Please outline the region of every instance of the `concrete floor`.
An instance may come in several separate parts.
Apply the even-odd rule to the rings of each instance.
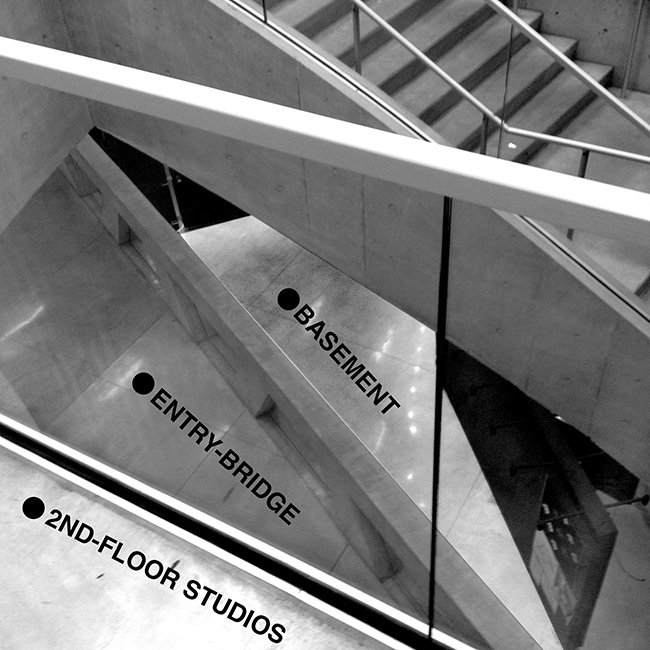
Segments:
[[[275,648],[280,637],[283,649],[370,648],[380,650],[388,647],[297,599],[285,591],[231,564],[224,553],[204,550],[104,500],[60,476],[11,452],[0,443],[0,510],[4,534],[0,535],[0,551],[6,560],[0,583],[0,646],[5,650],[101,650],[215,648]],[[76,540],[43,524],[52,518],[53,508],[90,526],[99,544],[83,543],[86,532]],[[253,611],[248,627],[227,619],[233,603],[221,616],[213,612],[215,594],[202,606],[206,586],[223,595],[216,609],[220,612],[230,599],[244,607],[244,616]],[[26,499],[40,497],[46,512],[36,520],[26,517],[21,509]],[[116,557],[108,546],[99,551],[106,535],[123,544]],[[129,558],[133,552],[143,553],[150,566],[148,576],[143,568],[137,569],[142,556],[136,555],[129,566]],[[258,619],[254,633],[250,628],[261,615],[272,623],[269,632],[264,618]],[[243,615],[241,607],[232,614],[235,621]],[[163,583],[168,568],[173,571]]]
[[[224,283],[339,414],[407,494],[427,515],[431,508],[432,462],[435,373],[435,333],[255,218],[249,217],[184,234],[184,238],[212,271]],[[449,401],[444,399],[438,529],[544,649],[559,645],[523,562]],[[320,349],[310,334],[289,313],[278,309],[277,294],[287,286],[295,289],[317,314],[310,323],[325,320],[325,330],[333,330],[400,402],[402,406],[383,415]]]
[[[426,511],[429,506],[430,465],[433,424],[435,333],[252,217],[250,217],[185,234],[184,238],[207,265],[236,296],[350,426],[412,499]],[[438,527],[476,572],[547,649],[557,643],[544,624],[536,594],[529,592],[530,579],[450,403],[445,399],[443,425],[439,519]],[[644,506],[629,506],[609,511],[620,533],[585,644],[584,650],[633,650],[644,647],[645,639],[650,638],[650,624],[638,609],[650,605],[650,515]],[[277,292],[286,287],[294,287],[317,314],[311,322],[321,319],[354,351],[359,350],[364,361],[378,377],[394,378],[394,393],[405,398],[401,409],[394,412],[390,420],[376,413],[350,382],[342,382],[339,369],[321,359],[311,337],[288,313],[277,310]],[[639,495],[649,492],[646,485],[639,486]]]
[[[298,472],[290,465],[128,257],[120,250],[57,172],[3,234],[0,244],[3,306],[0,316],[0,370],[6,390],[0,396],[2,410],[223,519],[389,602],[393,599],[344,537]],[[433,334],[372,295],[322,266],[306,275],[305,258],[292,243],[276,249],[273,239],[264,244],[241,235],[262,257],[231,245],[231,276],[240,280],[242,302],[256,302],[254,315],[269,327],[273,318],[263,305],[275,299],[271,283],[280,270],[310,278],[311,291],[301,284],[304,297],[320,310],[323,290],[337,278],[329,293],[332,314],[359,304],[370,319],[361,324],[352,310],[335,324],[341,335],[373,365],[404,403],[389,429],[377,420],[377,410],[357,400],[361,393],[347,380],[341,387],[340,376],[312,379],[386,465],[423,508],[430,508],[431,409]],[[449,508],[442,508],[441,529],[487,583],[508,604],[527,629],[534,629],[546,648],[556,647],[548,621],[467,442],[458,434],[452,447],[445,445],[445,485],[456,475],[455,489],[448,491]],[[196,415],[236,448],[251,465],[264,469],[264,476],[301,507],[301,517],[289,528],[246,491],[235,489],[229,475],[216,470],[214,459],[178,435],[178,429],[133,392],[130,382],[135,373],[147,370]],[[289,318],[275,319],[276,331],[292,337]],[[256,275],[236,264],[238,260],[254,260],[262,270]],[[316,342],[294,337],[298,350]],[[409,431],[397,445],[394,430]],[[503,548],[509,561],[494,561]],[[471,550],[482,549],[473,559]]]
[[[348,576],[361,587],[386,596],[385,591],[345,540],[304,481],[288,463],[209,360],[187,334],[160,297],[57,172],[4,233],[0,244],[4,308],[0,314],[0,373],[12,390],[0,395],[0,405],[7,414],[35,423],[38,428],[170,493],[175,494],[329,572]],[[265,478],[302,505],[305,515],[291,528],[270,515],[264,503],[244,491],[234,490],[229,475],[214,471],[212,457],[178,435],[178,428],[132,391],[131,380],[135,373],[145,369],[165,385],[184,405],[234,445],[253,466],[265,468]]]
[[[57,172],[0,237],[0,409],[149,482],[389,602],[390,595],[348,543],[297,471],[292,468],[129,258],[114,243]],[[186,239],[333,406],[413,500],[427,512],[430,505],[432,407],[434,343],[432,332],[250,217],[186,235]],[[439,529],[545,649],[559,647],[541,604],[449,403],[445,407]],[[171,422],[152,416],[152,405],[135,395],[129,384],[134,373],[145,370],[164,382],[170,392],[242,453],[246,459],[301,506],[303,514],[289,529],[244,490],[234,490],[228,475],[216,471],[212,458],[180,437]],[[622,628],[630,631],[626,639],[647,638],[647,622],[636,614],[638,607],[650,607],[648,589],[641,579],[649,574],[650,540],[641,512],[629,510],[631,534],[619,537],[617,562],[612,561],[601,600],[602,610],[593,621],[588,650],[640,648],[619,637]],[[403,405],[389,417],[381,415],[338,369],[319,358],[315,341],[286,312],[278,318],[277,292],[288,286],[294,287],[319,315],[387,386]],[[13,648],[40,647],[17,641]]]

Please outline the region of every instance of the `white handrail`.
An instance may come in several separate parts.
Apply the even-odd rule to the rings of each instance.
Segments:
[[[447,196],[614,238],[650,244],[650,195],[644,193],[480,155],[350,123],[148,72],[0,36],[0,74],[203,130],[441,196]]]

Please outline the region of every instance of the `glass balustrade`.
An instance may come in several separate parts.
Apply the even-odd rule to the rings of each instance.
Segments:
[[[0,408],[3,413],[279,550],[474,648],[592,649],[643,647],[649,592],[648,482],[645,403],[650,325],[645,305],[650,264],[644,245],[604,239],[570,227],[545,223],[381,181],[287,155],[261,157],[258,192],[272,197],[273,211],[248,200],[230,221],[177,233],[117,164],[87,137],[0,234]],[[36,606],[35,577],[65,557],[47,581],[69,595],[72,581],[90,582],[98,561],[106,561],[116,579],[108,591],[98,577],[94,588],[110,605],[156,588],[161,634],[182,635],[165,613],[183,607],[201,634],[214,623],[205,586],[226,581],[242,609],[264,611],[268,591],[220,574],[222,564],[195,564],[179,605],[174,581],[193,552],[120,515],[12,455],[2,456],[11,476],[8,543],[17,567],[29,564],[17,542],[31,526],[39,558],[12,588],[30,612],[49,620]],[[410,100],[405,113],[425,135],[462,123],[468,127],[458,142],[504,159],[522,154],[535,165],[552,167],[552,146],[535,153],[524,136],[510,137],[442,85],[424,98],[407,90],[406,77],[428,81],[433,72],[411,59],[361,10],[354,30],[349,3],[328,3],[317,19],[298,2],[267,2],[267,12],[313,38],[322,57],[340,56],[381,89],[381,100],[396,110]],[[528,47],[508,24],[469,2],[457,18],[473,39],[495,45],[491,65],[501,84],[488,85],[473,67],[459,82],[514,128],[531,128],[514,111],[532,104],[519,72]],[[340,629],[283,603],[250,633],[235,615],[224,624],[235,648],[250,642],[299,643]],[[444,53],[455,30],[435,20],[445,4],[385,2],[368,3],[417,42],[434,22],[441,31],[423,50],[437,61],[459,59]],[[184,165],[182,152],[195,147],[211,161],[208,142],[160,122],[155,138]],[[75,521],[120,532],[95,549],[76,536]],[[614,180],[592,152],[588,166],[576,148],[569,150],[586,178]],[[28,493],[62,516],[47,529],[29,515]],[[126,537],[136,553],[126,571],[112,555]],[[537,60],[539,78],[561,74],[547,54]],[[138,639],[135,619],[115,638]],[[231,161],[239,151],[225,146],[217,155]],[[98,551],[78,568],[76,555]],[[540,17],[525,9],[526,22],[537,24]],[[109,636],[108,616],[97,629]],[[89,599],[86,587],[73,598]],[[197,609],[200,588],[207,602]],[[568,53],[573,44],[555,39]],[[317,29],[327,12],[329,27]],[[59,644],[66,631],[54,629]],[[14,646],[29,647],[18,635]]]

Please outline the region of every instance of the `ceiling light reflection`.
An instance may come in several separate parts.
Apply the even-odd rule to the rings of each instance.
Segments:
[[[44,311],[45,307],[44,305],[40,305],[32,314],[32,315],[18,324],[7,332],[2,336],[2,340],[14,334],[32,322]]]

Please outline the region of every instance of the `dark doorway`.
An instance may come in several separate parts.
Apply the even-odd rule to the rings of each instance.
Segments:
[[[124,172],[171,225],[178,230],[180,226],[170,191],[168,178],[164,165],[157,160],[113,136],[96,128],[90,131],[91,136]],[[192,230],[237,219],[248,215],[244,211],[173,169],[169,170],[184,230]]]

